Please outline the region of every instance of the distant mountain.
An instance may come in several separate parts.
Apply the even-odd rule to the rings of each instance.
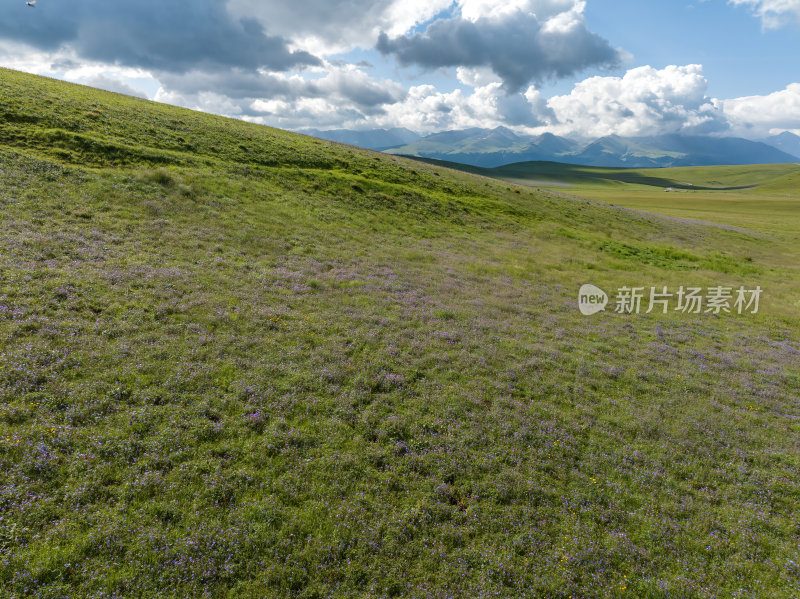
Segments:
[[[549,133],[545,133],[533,139],[537,147],[541,152],[549,153],[554,156],[566,155],[575,151],[580,147],[579,143],[575,141]]]
[[[484,167],[494,167],[521,161],[556,160],[577,150],[580,146],[574,141],[547,133],[539,136],[520,135],[504,127],[500,127],[493,129],[484,129],[476,128],[436,133],[420,139],[414,143],[386,150],[390,153],[432,158]]]
[[[609,167],[651,167],[760,164],[765,163],[798,163],[798,156],[769,144],[738,138],[669,135],[627,138],[613,135],[582,144],[572,140],[550,134],[535,136],[520,135],[502,127],[494,129],[470,129],[432,134],[412,143],[386,150],[390,153],[431,158],[482,167],[495,167],[517,162],[546,161]],[[791,146],[792,139],[784,136],[781,140]]]
[[[404,128],[393,128],[391,129],[381,129],[357,131],[353,130],[325,130],[309,129],[300,133],[327,140],[380,151],[397,146],[407,145],[421,139],[420,135]]]
[[[676,161],[673,166],[712,165],[718,164],[733,165],[758,164],[797,162],[797,157],[779,150],[765,143],[732,137],[721,138],[698,136],[665,135],[646,139],[650,140],[654,147],[662,148],[666,151],[683,154],[683,157]]]
[[[766,143],[782,151],[792,155],[800,159],[800,136],[798,136],[789,132],[784,132],[778,135],[772,136],[763,140]]]
[[[445,131],[423,136],[403,128],[367,130],[307,130],[302,133],[325,139],[389,153],[430,158],[488,168],[519,162],[546,161],[607,167],[654,167],[794,163],[800,161],[800,137],[787,132],[760,142],[734,137],[725,138],[696,136],[667,135],[644,137],[624,137],[612,135],[587,142],[581,142],[547,133],[537,136],[519,134],[503,126],[492,129],[474,128]]]
[[[614,135],[601,138],[585,146],[581,151],[562,158],[562,162],[574,163],[595,166],[612,166],[653,167],[664,166],[669,162],[679,160],[684,156],[679,152],[668,151],[662,148],[655,147],[651,140],[644,138],[625,138]]]
[[[625,138],[614,136],[605,137],[591,143],[580,152],[564,158],[560,161],[594,166],[615,167],[623,166],[636,167],[696,166],[715,165],[739,165],[748,164],[797,162],[796,157],[764,143],[752,141],[741,138],[721,138],[698,136],[672,135]]]

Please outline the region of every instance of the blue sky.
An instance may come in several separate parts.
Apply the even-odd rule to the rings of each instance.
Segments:
[[[75,1],[39,0],[34,9],[17,0],[0,4],[0,65],[289,129],[381,128],[404,127],[421,132],[470,127],[506,126],[531,133],[548,131],[571,136],[681,134],[739,135],[757,139],[784,131],[800,132],[800,0],[438,0],[295,0],[291,3],[268,0],[195,0],[171,4],[158,0]]]
[[[647,64],[660,68],[673,64],[702,64],[709,83],[709,94],[723,98],[759,94],[767,94],[799,80],[800,72],[797,61],[800,56],[800,27],[796,24],[764,30],[761,19],[754,18],[752,10],[745,6],[734,6],[719,0],[703,2],[682,2],[674,0],[593,0],[587,3],[586,15],[589,26],[635,55],[636,65]]]
[[[585,15],[589,27],[633,55],[632,66],[649,65],[659,68],[677,64],[702,64],[709,81],[709,94],[724,98],[770,93],[800,79],[798,60],[800,56],[800,25],[765,30],[760,19],[754,17],[752,10],[744,6],[734,7],[723,1],[685,2],[670,0],[590,0],[586,6]],[[410,83],[419,80],[432,81],[447,92],[462,86],[454,76],[439,72],[419,73],[419,69],[396,69],[393,60],[380,60],[373,49],[360,48],[339,57],[351,61],[368,60],[377,66],[376,72],[388,77],[403,78]],[[575,81],[568,79],[548,83],[542,88],[555,93],[567,93]],[[582,77],[602,73],[589,69]]]

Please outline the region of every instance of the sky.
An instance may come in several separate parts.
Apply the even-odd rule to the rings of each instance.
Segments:
[[[629,136],[668,134],[736,136],[758,139],[788,131],[800,135],[800,0],[343,0],[186,0],[178,3],[161,0],[38,0],[32,8],[22,0],[0,0],[0,65],[11,68],[285,129],[369,129],[403,127],[423,134],[452,129],[508,127],[522,133],[549,133],[586,138],[613,134]]]

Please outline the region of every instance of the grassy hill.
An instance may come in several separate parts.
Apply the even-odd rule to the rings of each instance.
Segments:
[[[424,159],[418,159],[432,164],[509,181],[524,185],[533,183],[546,187],[556,187],[565,185],[604,186],[614,186],[620,188],[626,184],[656,187],[672,187],[680,189],[707,190],[727,190],[763,187],[768,183],[781,182],[780,189],[793,192],[790,179],[800,174],[800,164],[766,164],[731,166],[673,167],[665,168],[611,168],[542,161],[538,162],[520,162],[489,169],[450,162]]]
[[[51,80],[0,69],[0,595],[53,597],[790,597],[799,594],[797,506],[800,502],[798,266],[790,233],[739,230],[679,221]],[[588,282],[612,292],[622,286],[762,286],[765,292],[759,314],[601,314],[584,318],[577,309],[577,289]]]
[[[727,226],[736,226],[770,234],[773,242],[781,240],[789,253],[796,253],[800,239],[800,165],[794,164],[660,168],[648,169],[595,167],[548,162],[524,162],[491,169],[486,169],[446,162],[426,161],[438,165],[498,179],[522,186],[548,189],[602,202],[679,218],[707,221]]]

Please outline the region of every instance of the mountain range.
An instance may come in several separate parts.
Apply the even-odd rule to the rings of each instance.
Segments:
[[[766,143],[796,157],[800,157],[800,136],[788,132],[784,132],[778,135],[772,136],[763,140]]]
[[[536,136],[518,134],[504,126],[491,129],[474,128],[439,132],[423,137],[407,129],[398,129],[362,131],[338,130],[327,131],[309,130],[304,133],[325,139],[395,154],[438,159],[483,167],[495,167],[518,162],[533,161],[548,161],[606,167],[651,167],[729,165],[800,162],[800,136],[787,132],[759,141],[735,137],[684,136],[676,134],[644,137],[624,137],[612,135],[589,141],[579,141],[547,133]]]

